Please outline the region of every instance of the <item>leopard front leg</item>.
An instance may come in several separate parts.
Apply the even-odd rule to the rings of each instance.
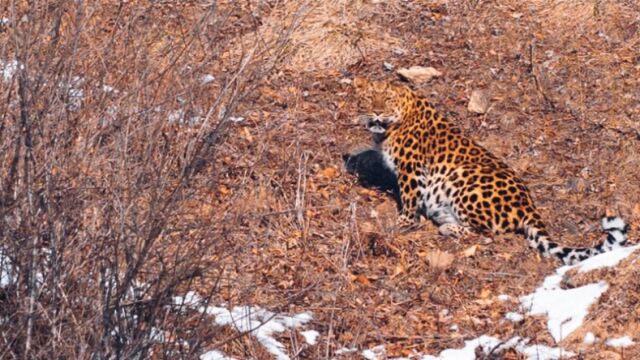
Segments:
[[[420,224],[420,217],[418,212],[421,202],[421,198],[424,194],[424,186],[425,182],[421,171],[413,168],[412,164],[403,166],[399,166],[398,177],[398,183],[400,191],[401,208],[397,226],[403,232],[405,232],[417,229]]]

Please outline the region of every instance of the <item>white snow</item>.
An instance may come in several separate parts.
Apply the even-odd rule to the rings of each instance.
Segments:
[[[23,68],[23,66],[19,64],[16,60],[12,60],[6,61],[0,60],[0,71],[2,75],[4,82],[10,82],[18,68]]]
[[[530,315],[547,315],[548,319],[547,324],[548,329],[554,339],[558,342],[580,327],[588,312],[588,308],[607,290],[608,286],[604,281],[572,289],[565,290],[558,287],[551,289],[539,288],[532,294],[521,297],[521,303],[523,308],[527,310]]]
[[[581,326],[590,306],[608,289],[608,285],[603,281],[586,285],[581,287],[566,290],[561,288],[562,279],[568,271],[575,268],[580,272],[585,272],[600,268],[614,266],[634,251],[640,247],[639,245],[629,247],[619,248],[593,257],[575,265],[559,267],[554,274],[546,277],[542,285],[533,293],[520,298],[521,306],[530,315],[547,315],[548,319],[547,324],[549,331],[556,341],[561,341]]]
[[[204,119],[201,116],[195,115],[188,117],[184,110],[180,110],[170,111],[167,117],[167,121],[171,124],[176,123],[186,125],[192,127],[202,123]]]
[[[561,348],[554,348],[544,345],[532,345],[519,351],[528,356],[528,360],[553,360],[564,359],[572,357],[576,354],[565,350]]]
[[[344,347],[339,349],[334,352],[335,355],[340,355],[353,353],[357,351],[357,348],[348,348]]]
[[[628,336],[623,336],[623,337],[611,339],[607,340],[606,343],[608,346],[617,347],[627,347],[632,345],[636,343]]]
[[[596,339],[595,335],[591,332],[587,332],[584,337],[584,338],[583,342],[586,344],[592,344],[594,343]]]
[[[526,355],[528,360],[552,360],[570,358],[576,354],[559,348],[553,348],[543,345],[535,345],[526,346],[528,340],[517,337],[514,337],[504,342],[494,337],[484,335],[475,339],[465,341],[465,346],[460,349],[448,349],[443,351],[437,356],[427,355],[422,357],[421,360],[476,360],[476,348],[480,347],[483,353],[487,355],[493,352],[495,354],[501,351],[509,348],[513,348],[519,352]]]
[[[16,270],[12,262],[9,257],[7,252],[5,248],[0,247],[0,288],[3,288],[12,284],[16,281],[16,273],[15,275]]]
[[[441,352],[438,356],[426,355],[422,357],[422,360],[476,360],[475,353],[476,348],[481,347],[485,353],[489,352],[501,342],[497,338],[484,335],[472,340],[465,341],[464,347],[460,349],[448,349]]]
[[[508,301],[510,298],[510,296],[506,294],[501,294],[497,297],[501,302],[505,302]]]
[[[203,84],[203,85],[214,81],[215,79],[215,77],[214,76],[210,74],[206,74],[201,77],[201,84]]]
[[[174,304],[190,307],[215,317],[214,323],[220,326],[229,326],[240,332],[246,332],[255,338],[278,360],[289,360],[285,346],[274,338],[275,334],[283,332],[289,329],[295,329],[309,322],[313,318],[310,313],[302,313],[291,316],[283,315],[274,313],[256,306],[235,306],[230,310],[225,307],[219,306],[202,306],[202,300],[198,295],[193,292],[188,292],[184,297],[179,296],[174,297]],[[314,335],[308,332],[306,336],[303,334],[306,340]]]
[[[523,320],[524,318],[525,317],[521,314],[516,312],[509,312],[505,314],[505,318],[513,322],[519,322]]]
[[[182,123],[184,120],[184,112],[181,110],[177,110],[170,112],[168,115],[168,122],[171,123]]]
[[[304,338],[308,345],[315,345],[320,334],[317,331],[313,330],[308,330],[306,331],[299,332]]]
[[[235,360],[234,358],[230,357],[227,356],[220,352],[216,350],[212,350],[200,355],[199,359],[202,360]]]
[[[360,354],[366,359],[369,360],[381,360],[386,358],[386,351],[384,345],[379,345],[371,349],[365,350]]]
[[[638,249],[640,249],[640,245],[634,245],[634,246],[618,248],[613,250],[596,256],[583,261],[577,264],[579,272],[586,272],[601,268],[608,267],[613,267],[628,256],[633,252]]]

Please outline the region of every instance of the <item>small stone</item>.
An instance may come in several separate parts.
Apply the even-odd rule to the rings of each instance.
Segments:
[[[423,83],[428,81],[434,77],[442,76],[441,72],[432,67],[413,66],[409,68],[402,68],[397,71],[399,75],[415,83]]]
[[[468,106],[468,111],[475,113],[482,114],[486,113],[490,105],[490,98],[489,94],[485,91],[481,90],[474,90],[471,95],[471,97]]]
[[[383,66],[387,71],[391,71],[395,68],[393,64],[387,62],[383,62]]]

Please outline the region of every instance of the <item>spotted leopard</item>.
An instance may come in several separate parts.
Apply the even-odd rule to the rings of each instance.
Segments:
[[[400,192],[400,213],[398,224],[402,230],[415,229],[420,222],[420,213],[438,224],[440,233],[444,235],[462,236],[471,232],[499,234],[513,232],[524,235],[530,247],[538,249],[542,255],[558,257],[564,264],[572,264],[626,244],[629,227],[620,217],[607,217],[602,220],[602,225],[608,236],[603,242],[592,248],[575,248],[563,247],[550,240],[544,224],[523,181],[503,162],[487,150],[462,133],[461,129],[434,109],[425,98],[405,86],[384,82],[371,82],[362,78],[356,78],[353,82],[360,110],[364,113],[368,129],[374,133],[381,156],[366,155],[375,161],[365,162],[370,167],[362,168],[358,174],[361,178],[387,176],[391,170],[396,176]]]

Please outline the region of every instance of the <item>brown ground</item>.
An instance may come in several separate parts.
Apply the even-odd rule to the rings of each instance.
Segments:
[[[391,198],[359,187],[342,168],[341,153],[367,145],[369,134],[357,123],[352,91],[342,80],[356,75],[393,80],[396,75],[383,69],[383,61],[398,67],[433,66],[444,75],[416,87],[485,146],[504,159],[529,183],[533,195],[554,237],[566,245],[591,245],[601,238],[599,219],[606,212],[622,215],[634,228],[640,227],[639,158],[637,153],[640,137],[640,7],[631,1],[505,1],[498,2],[452,1],[326,1],[310,15],[294,37],[301,51],[292,58],[287,70],[274,77],[244,109],[248,120],[237,127],[238,136],[219,160],[228,176],[220,188],[219,207],[233,225],[228,235],[242,251],[229,274],[234,285],[225,300],[238,303],[252,303],[289,312],[311,310],[315,315],[313,327],[322,333],[320,344],[303,351],[301,358],[325,358],[341,347],[369,348],[384,343],[390,356],[410,355],[414,351],[436,354],[443,349],[461,346],[463,340],[486,334],[506,339],[516,335],[531,338],[534,342],[556,346],[545,328],[545,319],[528,319],[521,325],[504,320],[504,312],[516,310],[514,299],[532,291],[558,264],[538,257],[518,236],[508,236],[486,243],[476,237],[457,241],[438,236],[433,226],[402,237],[388,231],[396,214]],[[617,269],[596,272],[612,286],[596,305],[585,328],[604,338],[638,334],[640,319],[637,254]],[[602,345],[582,346],[583,331],[560,345],[584,355],[585,359],[640,357],[640,345],[620,351]],[[483,116],[467,112],[468,99],[473,89],[487,89],[492,96],[491,109]],[[433,267],[435,250],[454,254],[453,264]],[[501,304],[496,295],[510,294],[513,301]],[[477,244],[474,255],[468,257],[462,252]],[[457,323],[459,331],[448,329]]]

